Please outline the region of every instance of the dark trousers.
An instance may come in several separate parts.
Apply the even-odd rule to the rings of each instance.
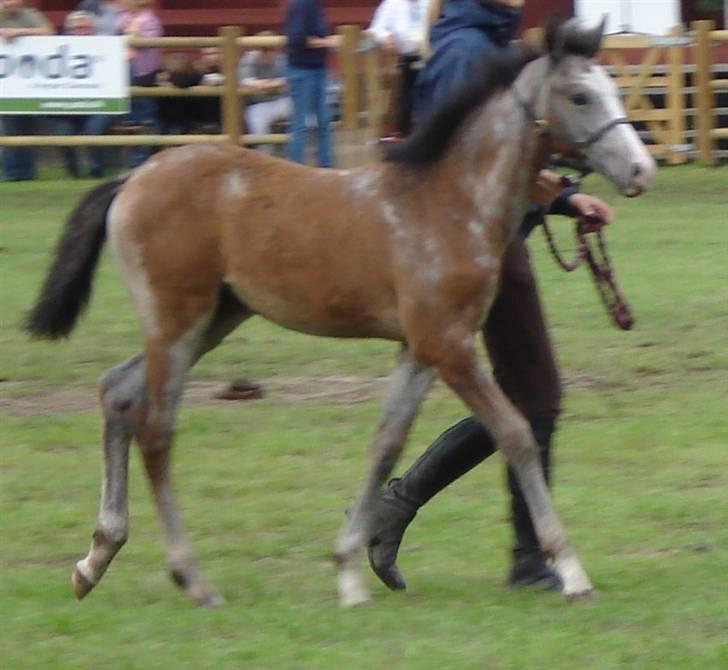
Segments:
[[[35,164],[34,149],[30,147],[6,147],[2,151],[3,179],[7,181],[15,181],[32,180],[35,176]],[[10,136],[33,135],[37,134],[38,119],[31,115],[2,115],[3,135]]]
[[[520,411],[528,418],[549,416],[555,419],[560,410],[562,391],[560,378],[526,244],[520,236],[516,236],[508,248],[504,258],[500,289],[484,327],[484,340],[493,366],[494,376],[505,393]]]
[[[420,70],[422,61],[418,56],[403,56],[399,58],[398,65],[399,78],[396,105],[395,131],[402,137],[409,135],[412,130],[413,121],[414,92],[417,76]]]
[[[150,97],[133,97],[131,100],[131,107],[128,119],[132,122],[146,127],[150,133],[154,133],[159,132],[159,123],[157,115],[157,99]],[[133,168],[138,167],[151,156],[154,150],[152,146],[136,146],[130,148],[128,159],[128,167]]]
[[[104,133],[111,123],[112,117],[108,115],[77,115],[73,116],[58,116],[55,123],[55,133],[59,135],[100,135]],[[103,176],[105,168],[105,149],[101,146],[92,146],[87,149],[89,161],[89,175],[95,178],[99,178]],[[71,176],[78,177],[81,173],[77,150],[72,147],[62,147],[61,152],[66,169]]]

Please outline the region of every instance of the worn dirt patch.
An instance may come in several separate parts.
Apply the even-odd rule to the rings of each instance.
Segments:
[[[277,377],[261,380],[266,399],[285,404],[318,403],[344,405],[357,404],[383,397],[386,381],[386,376],[340,375],[317,377]],[[68,386],[25,393],[28,388],[28,383],[7,381],[0,384],[0,413],[18,416],[67,412],[86,412],[98,410],[97,389],[89,385]],[[259,400],[222,400],[214,397],[215,393],[225,388],[229,382],[193,380],[186,385],[182,404],[188,406],[223,406],[235,403],[261,402]],[[566,386],[585,387],[604,386],[604,380],[584,371],[572,371],[565,380]],[[438,383],[435,390],[446,393],[444,386]]]
[[[386,376],[347,375],[331,375],[327,376],[291,377],[273,377],[257,381],[263,386],[264,400],[284,404],[314,403],[344,405],[358,404],[382,398],[386,383]],[[52,389],[39,387],[36,393],[27,382],[0,381],[0,414],[20,416],[27,415],[97,411],[97,389],[90,385],[66,386]],[[258,399],[238,400],[226,400],[215,398],[215,394],[225,388],[230,381],[193,380],[185,388],[183,404],[187,406],[223,406],[235,403],[249,403],[262,402]],[[570,370],[563,373],[564,386],[571,389],[623,390],[627,385],[610,381],[604,376],[588,370]],[[444,385],[439,381],[434,388],[435,393],[449,393]]]
[[[373,377],[346,375],[334,375],[321,377],[286,377],[265,379],[262,383],[266,399],[285,404],[317,403],[350,405],[369,401],[382,396],[387,377]],[[41,414],[55,414],[63,412],[85,412],[98,410],[97,389],[92,386],[69,386],[52,389],[44,389],[34,393],[18,395],[28,385],[21,382],[5,382],[0,385],[0,413],[18,416]],[[253,403],[261,400],[222,400],[212,397],[228,384],[223,381],[192,381],[187,384],[182,403],[187,406],[223,406],[242,402]]]

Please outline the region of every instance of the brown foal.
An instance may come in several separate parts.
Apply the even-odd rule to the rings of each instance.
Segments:
[[[105,464],[100,511],[89,554],[77,564],[72,578],[77,597],[82,598],[98,583],[128,534],[127,473],[130,441],[138,440],[165,534],[168,564],[175,581],[199,605],[214,605],[220,598],[202,578],[185,535],[172,488],[169,464],[177,406],[187,371],[240,323],[256,314],[289,329],[322,336],[390,339],[401,343],[401,353],[388,387],[383,414],[374,438],[372,465],[366,482],[335,547],[341,605],[350,606],[369,599],[361,575],[361,552],[368,539],[371,502],[397,461],[417,411],[437,374],[484,424],[518,475],[544,551],[552,556],[569,598],[588,594],[592,587],[551,504],[528,425],[506,398],[480,363],[474,339],[496,294],[503,253],[528,204],[530,188],[554,143],[580,150],[592,167],[609,177],[625,195],[637,195],[649,184],[655,165],[631,127],[625,124],[616,88],[593,60],[602,34],[571,22],[549,29],[547,54],[535,60],[506,56],[436,114],[410,140],[392,149],[386,160],[354,170],[323,170],[298,165],[232,146],[189,146],[163,151],[130,174],[94,188],[70,215],[41,295],[27,322],[31,334],[53,338],[68,335],[89,298],[95,265],[107,236],[141,323],[145,352],[108,372],[100,383]]]

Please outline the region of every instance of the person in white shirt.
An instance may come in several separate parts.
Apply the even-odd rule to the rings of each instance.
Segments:
[[[396,55],[398,61],[399,80],[395,119],[395,129],[398,135],[405,136],[410,132],[412,125],[412,112],[414,87],[417,75],[422,66],[428,23],[428,11],[431,0],[382,0],[375,12],[369,31],[385,52]]]
[[[265,47],[258,50],[246,52],[241,59],[239,66],[239,83],[253,90],[253,94],[246,99],[245,118],[246,129],[248,133],[256,135],[266,135],[271,133],[276,122],[290,119],[292,114],[292,101],[286,90],[285,56],[277,47]],[[258,145],[258,148],[267,153],[272,153],[272,148],[268,145]],[[266,37],[272,36],[273,32],[265,31],[257,35]]]

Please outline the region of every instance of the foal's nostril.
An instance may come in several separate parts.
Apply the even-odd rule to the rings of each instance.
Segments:
[[[634,163],[633,166],[632,173],[632,177],[636,179],[642,175],[643,171],[642,166],[638,163]]]

